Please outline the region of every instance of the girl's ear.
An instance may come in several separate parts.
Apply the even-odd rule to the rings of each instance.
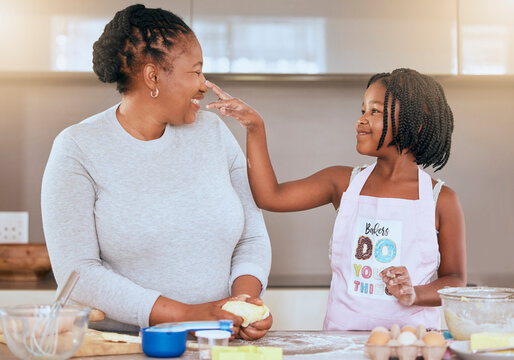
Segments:
[[[157,88],[158,80],[159,80],[158,75],[159,71],[157,67],[152,63],[147,63],[143,68],[143,79],[145,83],[149,90],[153,91]]]

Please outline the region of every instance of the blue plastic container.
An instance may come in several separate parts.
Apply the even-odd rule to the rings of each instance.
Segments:
[[[150,357],[164,358],[171,357],[179,357],[186,351],[187,332],[191,331],[204,330],[223,330],[231,332],[231,328],[234,323],[230,320],[220,320],[218,321],[188,322],[176,323],[166,323],[142,329],[142,349],[145,354]]]

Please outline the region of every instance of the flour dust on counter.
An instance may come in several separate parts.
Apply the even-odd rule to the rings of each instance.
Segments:
[[[268,333],[265,337],[251,342],[251,345],[260,346],[267,346],[282,347],[284,355],[302,355],[306,354],[311,355],[315,354],[339,352],[344,353],[348,353],[363,354],[363,348],[369,334],[367,333],[356,333],[351,335],[345,334],[344,336],[337,332],[305,331],[295,332],[297,331],[277,331]],[[248,345],[248,342],[241,340],[235,340],[231,345]]]

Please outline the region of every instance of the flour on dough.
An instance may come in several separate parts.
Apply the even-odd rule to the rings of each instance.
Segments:
[[[257,321],[265,319],[269,316],[269,309],[266,305],[259,306],[243,301],[228,301],[222,306],[222,310],[228,311],[243,318],[243,322],[241,326],[246,327],[250,324]]]

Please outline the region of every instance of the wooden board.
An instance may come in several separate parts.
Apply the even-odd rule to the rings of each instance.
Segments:
[[[81,346],[77,352],[73,357],[81,357],[101,355],[110,355],[133,354],[142,353],[141,343],[121,342],[115,342],[106,340],[104,336],[108,337],[113,333],[106,333],[99,331],[88,329]],[[5,337],[0,333],[0,343],[5,343]]]
[[[113,334],[111,333],[102,333],[104,332],[89,329],[84,339],[83,343],[74,357],[86,356],[105,355],[135,354],[142,353],[141,343],[125,342],[117,342],[109,341],[104,338],[104,334]]]

